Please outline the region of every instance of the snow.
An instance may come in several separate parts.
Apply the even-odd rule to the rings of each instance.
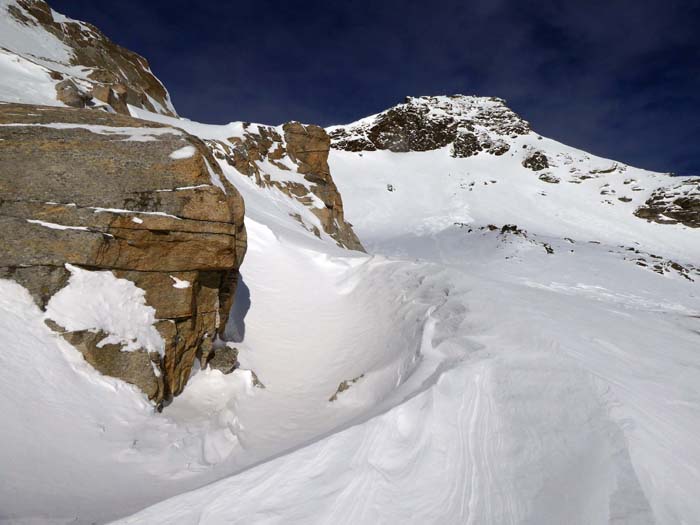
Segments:
[[[170,159],[178,160],[190,158],[194,156],[196,152],[196,147],[189,145],[174,151],[170,154]]]
[[[371,254],[342,250],[327,236],[315,237],[292,216],[298,212],[309,225],[314,218],[307,208],[274,188],[262,188],[221,160],[222,174],[244,195],[249,246],[226,333],[238,349],[242,368],[227,376],[209,369],[195,371],[184,393],[158,415],[135,388],[94,372],[78,353],[43,324],[44,316],[18,284],[0,281],[0,412],[14,431],[0,434],[0,462],[6,482],[0,490],[0,516],[12,520],[52,518],[66,522],[168,523],[571,523],[695,523],[699,514],[700,444],[700,356],[698,349],[700,285],[671,272],[660,276],[627,257],[629,246],[689,265],[700,258],[699,230],[644,222],[631,212],[669,177],[625,166],[573,184],[572,165],[583,174],[611,167],[613,163],[532,134],[513,139],[506,155],[453,159],[447,149],[418,153],[332,151],[330,164],[347,216]],[[137,287],[108,273],[73,269],[70,284],[51,299],[46,314],[62,325],[104,330],[124,342],[151,343],[153,317]],[[213,126],[141,114],[206,138],[225,139],[243,131],[241,123]],[[559,184],[548,184],[520,165],[526,152],[535,147],[547,152]],[[527,236],[499,232],[509,222],[527,230]],[[624,181],[632,177],[645,190],[633,193]],[[602,188],[617,190],[610,205]],[[330,401],[344,380],[350,387]],[[265,388],[256,388],[251,369]]]
[[[45,68],[21,57],[0,49],[0,100],[7,102],[61,106],[65,105],[56,99],[55,81],[50,78],[49,73]]]
[[[89,271],[66,263],[66,268],[72,273],[68,285],[55,294],[49,301],[46,311],[46,318],[52,320],[68,331],[90,330],[95,331],[100,330],[108,334],[97,346],[109,344],[123,344],[123,351],[145,350],[151,352],[164,353],[164,343],[159,333],[153,325],[156,321],[154,309],[146,304],[144,291],[135,286],[130,280],[116,278],[111,271]]]
[[[73,55],[72,51],[55,36],[44,29],[38,23],[26,25],[18,21],[7,12],[10,6],[18,7],[22,11],[14,0],[0,0],[0,47],[4,48],[20,55],[28,55],[32,57],[41,58],[54,62],[69,63]]]
[[[172,275],[170,276],[173,281],[173,287],[179,289],[185,289],[189,288],[191,285],[190,281],[182,280]]]
[[[63,230],[75,230],[88,231],[88,227],[82,227],[70,226],[38,220],[27,219],[27,222],[40,225],[46,227],[50,229]]]

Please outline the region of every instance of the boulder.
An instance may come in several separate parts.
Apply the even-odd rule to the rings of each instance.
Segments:
[[[83,108],[87,105],[91,98],[91,97],[78,88],[78,87],[71,79],[65,79],[55,85],[57,95],[56,96],[58,100],[71,107],[79,108]]]
[[[116,278],[129,280],[145,292],[145,303],[155,309],[157,321],[154,326],[163,339],[165,351],[161,359],[142,351],[122,352],[117,345],[98,345],[104,338],[94,331],[70,332],[55,326],[99,371],[137,385],[156,403],[166,402],[185,388],[195,358],[221,336],[232,305],[238,273],[246,248],[243,201],[238,192],[223,176],[205,144],[181,130],[110,113],[91,110],[0,104],[0,197],[0,277],[14,279],[28,289],[40,307],[45,308],[50,298],[68,282],[67,263],[88,270],[111,271]],[[191,156],[170,154],[184,148]]]

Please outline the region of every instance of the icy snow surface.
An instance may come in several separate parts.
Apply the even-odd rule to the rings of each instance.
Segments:
[[[19,285],[0,280],[0,412],[12,431],[0,433],[0,463],[3,467],[0,516],[12,520],[53,518],[60,523],[106,522],[162,524],[277,523],[662,524],[698,523],[700,475],[700,286],[675,272],[659,274],[636,264],[627,247],[689,265],[700,260],[700,230],[646,222],[631,213],[667,177],[631,168],[569,184],[571,161],[584,174],[613,164],[532,134],[516,138],[507,155],[453,159],[447,150],[419,153],[332,151],[330,165],[349,218],[371,255],[341,250],[328,237],[316,238],[291,217],[304,207],[273,189],[263,189],[222,162],[223,173],[245,197],[249,246],[227,332],[239,349],[242,369],[227,376],[212,370],[197,370],[185,390],[162,414],[153,413],[138,390],[98,374],[42,323],[42,314]],[[548,151],[561,184],[547,184],[520,164],[528,146]],[[177,126],[206,139],[232,137],[238,125],[210,126],[183,121]],[[604,183],[634,201],[608,203],[600,191]],[[526,236],[484,228],[508,222],[528,231]],[[265,388],[256,388],[247,369],[253,370]]]

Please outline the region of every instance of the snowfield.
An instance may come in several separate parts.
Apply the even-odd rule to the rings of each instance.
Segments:
[[[693,524],[700,515],[700,276],[692,271],[700,259],[700,230],[645,222],[631,212],[669,177],[612,163],[530,133],[515,139],[508,154],[454,159],[447,149],[411,153],[331,151],[331,171],[344,200],[345,212],[370,254],[341,250],[328,235],[314,236],[292,216],[314,225],[311,211],[274,188],[262,188],[222,161],[222,171],[244,196],[249,245],[227,334],[240,351],[241,368],[228,376],[212,370],[196,370],[184,393],[159,415],[137,389],[93,371],[79,353],[43,324],[44,316],[21,286],[0,279],[0,410],[5,424],[0,436],[0,520],[10,523],[287,524],[333,523],[442,524]],[[51,300],[48,316],[158,346],[148,329],[154,320],[137,289],[95,272],[88,280],[77,268],[69,285]],[[131,109],[137,116],[166,123],[205,138],[225,139],[243,131],[239,122],[215,127]],[[547,183],[521,165],[523,153],[534,146],[549,153],[558,184]],[[572,163],[597,176],[570,184]],[[685,274],[668,265],[669,260],[690,270]],[[655,260],[665,266],[661,274],[651,270]],[[193,154],[183,149],[173,152],[177,159]],[[601,194],[603,187],[616,190],[614,198]]]

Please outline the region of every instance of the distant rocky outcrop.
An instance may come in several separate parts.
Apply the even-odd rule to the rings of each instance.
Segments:
[[[365,251],[351,226],[344,218],[342,198],[332,178],[328,162],[330,147],[330,138],[323,128],[313,125],[305,125],[298,122],[290,122],[278,127],[244,123],[242,136],[229,137],[226,141],[212,140],[206,141],[217,158],[227,163],[241,173],[254,179],[257,185],[264,187],[274,187],[306,206],[319,220],[323,231],[333,238],[339,246],[354,250]],[[316,226],[311,226],[315,234],[321,235]]]
[[[42,43],[30,51],[11,42],[4,42],[0,35],[0,46],[41,68],[55,81],[56,99],[71,107],[105,106],[121,114],[129,114],[127,104],[154,112],[172,116],[176,115],[167,91],[161,82],[154,76],[145,58],[114,43],[93,25],[68,18],[55,12],[42,0],[11,0],[4,6],[0,6],[0,16],[8,16],[13,24],[28,35],[27,39]],[[59,48],[63,53],[46,51],[47,47]]]
[[[685,178],[672,185],[656,189],[645,203],[635,211],[635,216],[662,224],[674,224],[681,223],[687,227],[696,228],[700,227],[700,178]]]
[[[117,279],[126,279],[145,292],[145,302],[155,310],[155,328],[163,341],[163,354],[141,350],[124,352],[122,346],[104,338],[110,334],[95,329],[72,331],[49,321],[97,370],[139,386],[158,405],[183,391],[197,356],[211,359],[231,309],[239,269],[246,250],[243,201],[236,189],[226,181],[205,143],[179,129],[99,111],[0,103],[0,277],[14,279],[28,289],[40,307],[45,308],[54,294],[66,286],[70,275],[67,264],[91,271],[110,271]],[[228,370],[232,361],[222,357],[232,352],[225,349],[219,359]]]
[[[530,130],[529,124],[507,107],[502,99],[458,95],[440,96],[407,97],[405,102],[378,114],[347,126],[335,126],[328,128],[334,149],[356,151],[389,150],[395,152],[422,151],[434,150],[451,145],[451,154],[455,157],[469,157],[484,152],[494,155],[502,155],[510,150],[510,145],[502,138],[528,134]]]
[[[543,152],[539,151],[534,151],[524,159],[522,163],[523,167],[525,167],[534,171],[540,171],[549,168],[549,162],[547,156]]]

